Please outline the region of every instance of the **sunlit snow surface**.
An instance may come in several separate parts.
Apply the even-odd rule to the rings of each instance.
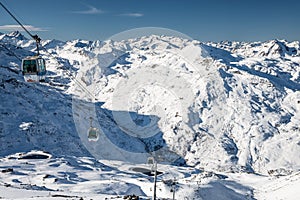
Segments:
[[[54,40],[42,42],[48,52],[40,51],[47,63],[48,75],[45,83],[25,83],[17,67],[20,63],[12,53],[20,57],[31,55],[35,47],[34,42],[27,40],[18,33],[6,34],[0,34],[0,40],[10,51],[0,46],[0,89],[1,95],[0,144],[0,199],[100,199],[135,194],[145,199],[150,198],[153,193],[153,177],[133,171],[134,168],[151,169],[146,163],[149,156],[154,156],[158,161],[158,170],[164,173],[159,175],[157,194],[160,198],[172,198],[170,180],[177,180],[176,199],[299,199],[300,139],[300,94],[299,41],[290,42],[275,40],[251,43],[235,42],[205,43],[166,36],[150,36],[117,42],[111,41],[90,41],[76,40],[65,42]],[[88,140],[88,131],[91,117],[93,127],[99,128],[99,138],[95,140]]]
[[[136,172],[133,169],[137,167],[150,170],[149,165],[134,165],[122,162],[102,160],[98,161],[89,157],[73,157],[69,156],[55,158],[46,153],[37,151],[26,153],[20,153],[2,158],[0,164],[1,175],[0,198],[5,199],[102,199],[108,198],[121,199],[126,195],[131,194],[139,195],[141,199],[147,199],[153,195],[153,176],[149,176],[145,174]],[[243,173],[216,173],[204,171],[189,167],[180,167],[158,164],[158,170],[163,173],[158,176],[157,191],[158,197],[171,199],[172,195],[172,181],[176,180],[176,199],[275,199],[295,199],[299,198],[298,189],[300,182],[300,176],[299,172],[286,176],[265,176]],[[50,157],[41,159],[42,158],[36,157],[41,155]]]

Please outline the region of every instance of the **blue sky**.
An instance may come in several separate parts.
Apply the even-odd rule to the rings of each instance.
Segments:
[[[273,1],[267,0],[181,0],[84,0],[0,0],[22,23],[28,25],[33,34],[37,34],[43,39],[48,39],[69,40],[73,39],[104,40],[110,38],[111,36],[130,29],[146,27],[157,27],[174,30],[185,34],[194,39],[202,41],[219,41],[224,40],[247,41],[264,41],[272,39],[300,40],[300,0],[295,0]],[[15,21],[0,7],[0,32],[6,32],[12,30],[11,25],[17,25]]]

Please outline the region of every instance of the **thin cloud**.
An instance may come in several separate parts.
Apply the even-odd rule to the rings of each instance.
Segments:
[[[17,25],[2,25],[1,27],[0,25],[0,30],[9,31],[24,31],[24,30],[21,26]],[[34,31],[48,31],[48,30],[43,28],[37,27],[35,27],[31,25],[23,25],[27,30]]]
[[[142,13],[123,13],[125,14],[121,14],[118,16],[122,16],[133,17],[142,17],[145,15]]]
[[[72,11],[72,13],[81,14],[86,14],[91,15],[96,14],[100,14],[104,13],[104,11],[95,7],[88,5],[87,4],[88,10],[76,11]]]

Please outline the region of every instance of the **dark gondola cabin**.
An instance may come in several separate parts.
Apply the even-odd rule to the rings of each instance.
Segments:
[[[33,57],[28,57],[23,59],[21,68],[25,81],[30,82],[36,82],[43,81],[45,80],[46,70],[45,60],[42,58],[38,56],[31,56]]]
[[[88,131],[88,140],[91,141],[97,141],[99,138],[99,130],[98,129],[94,127],[90,127]]]

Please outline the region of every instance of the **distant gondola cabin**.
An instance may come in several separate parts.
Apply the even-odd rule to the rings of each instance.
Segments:
[[[28,57],[23,59],[21,68],[25,81],[30,82],[36,82],[43,81],[45,80],[46,70],[45,60],[42,58],[38,56],[34,56],[32,57]]]
[[[99,130],[98,129],[94,127],[90,127],[88,131],[88,140],[91,141],[97,141],[99,138]]]

